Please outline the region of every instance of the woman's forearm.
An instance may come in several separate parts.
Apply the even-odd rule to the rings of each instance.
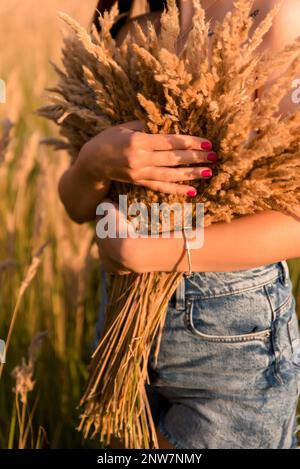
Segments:
[[[216,223],[204,229],[204,243],[202,248],[191,249],[192,271],[229,271],[247,269],[286,259],[300,257],[300,221],[276,211],[271,210],[253,215],[244,216],[234,220],[230,223]],[[187,256],[183,246],[183,239],[173,238],[169,239],[150,239],[147,247],[144,251],[146,257],[145,262],[149,271],[188,271],[188,265]]]
[[[204,231],[204,244],[202,249],[192,251],[192,257],[199,270],[208,271],[227,271],[251,268],[285,259],[294,258],[300,256],[300,222],[296,220],[292,217],[279,212],[270,210],[253,215],[245,216],[234,220],[230,223],[213,224]]]
[[[96,207],[107,194],[109,189],[110,182],[104,179],[95,180],[92,175],[88,172],[86,166],[77,160],[66,170],[60,179],[59,184],[59,192],[60,198],[69,216],[77,223],[83,223],[89,221],[94,220],[96,216]]]

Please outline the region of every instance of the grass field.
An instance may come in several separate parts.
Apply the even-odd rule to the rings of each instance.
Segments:
[[[65,0],[41,0],[2,0],[0,8],[0,38],[1,46],[0,78],[6,82],[6,104],[0,104],[0,119],[9,118],[14,125],[7,154],[0,167],[0,218],[2,229],[0,233],[0,338],[6,339],[22,283],[33,259],[33,278],[21,299],[7,352],[7,360],[0,383],[0,448],[45,445],[52,448],[63,447],[73,448],[82,446],[81,435],[74,429],[78,422],[78,413],[76,409],[87,375],[87,364],[89,360],[97,311],[99,283],[97,252],[91,248],[93,233],[92,227],[75,225],[69,221],[57,197],[57,183],[59,176],[68,163],[68,157],[63,153],[57,154],[39,143],[42,138],[52,135],[55,130],[44,120],[36,116],[34,110],[45,102],[45,88],[54,84],[55,78],[48,60],[59,60],[62,36],[61,23],[54,12],[61,10],[69,13],[87,25],[95,5],[95,1]],[[12,370],[22,362],[22,357],[27,358],[28,348],[33,338],[42,331],[48,331],[48,336],[44,338],[34,372],[35,386],[22,404],[13,391],[16,383],[11,374]],[[47,240],[47,244],[36,266],[34,255]]]
[[[0,7],[0,78],[7,83],[7,102],[0,105],[0,120],[7,118],[14,124],[7,153],[0,167],[0,339],[5,339],[11,329],[7,353],[7,361],[0,379],[0,448],[34,447],[67,448],[90,447],[96,443],[84,442],[75,428],[78,422],[77,404],[84,388],[93,337],[99,297],[99,281],[97,252],[92,244],[93,230],[91,226],[78,226],[68,220],[57,197],[57,180],[68,163],[68,156],[62,152],[57,154],[39,143],[42,138],[52,135],[57,131],[33,112],[45,101],[45,88],[54,85],[55,79],[48,60],[59,60],[61,43],[60,22],[55,15],[55,11],[65,11],[87,25],[95,5],[95,1],[67,0],[2,0]],[[300,261],[289,261],[297,305],[300,309]],[[22,362],[22,356],[27,360],[29,352],[31,363]]]

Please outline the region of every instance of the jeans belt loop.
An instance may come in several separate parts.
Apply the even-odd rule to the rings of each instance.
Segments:
[[[282,271],[282,279],[285,286],[288,286],[289,282],[289,268],[287,263],[286,260],[284,260],[280,262],[281,267]]]
[[[185,310],[185,277],[183,276],[181,280],[176,289],[176,307],[175,305],[176,310]]]

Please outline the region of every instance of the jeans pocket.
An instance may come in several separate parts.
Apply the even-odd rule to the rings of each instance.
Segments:
[[[187,325],[190,331],[204,341],[229,343],[250,341],[259,340],[264,340],[270,337],[271,333],[271,328],[263,329],[256,332],[249,332],[241,334],[224,334],[216,333],[214,334],[201,331],[201,325],[199,325],[199,320],[195,319],[196,317],[194,310],[195,300],[191,299],[187,299],[186,321]]]
[[[244,291],[232,292],[227,295],[223,295],[207,297],[188,296],[186,303],[186,324],[188,329],[196,336],[203,341],[220,342],[225,342],[229,343],[262,340],[268,340],[271,335],[272,315],[272,311],[263,285]]]

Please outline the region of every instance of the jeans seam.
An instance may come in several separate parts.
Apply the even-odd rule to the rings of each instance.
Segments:
[[[235,290],[228,292],[219,294],[215,294],[206,296],[200,294],[194,293],[189,294],[189,292],[187,292],[186,296],[190,298],[197,299],[209,299],[233,295],[257,289],[266,285],[273,282],[275,279],[280,278],[280,274],[273,277],[267,281],[259,284],[256,284],[253,286],[242,289]]]
[[[171,444],[177,449],[187,449],[177,441],[177,440],[166,428],[163,419],[165,414],[166,413],[162,412],[159,419],[159,428],[163,436],[168,439]]]
[[[296,327],[299,328],[299,324],[298,317],[293,315],[295,314],[293,313],[289,320],[287,322],[287,330],[290,347],[291,353],[291,361],[294,367],[295,367],[295,371],[297,374],[297,370],[299,374],[300,366],[300,364],[295,361],[295,357],[294,357],[296,350],[295,345],[295,341],[296,341],[300,340],[300,338],[296,337],[295,340],[292,335],[292,329],[293,325],[293,321],[296,321]]]
[[[267,286],[265,284],[264,288],[266,296],[267,297],[272,314],[271,337],[271,341],[272,353],[274,361],[274,376],[277,381],[280,385],[286,385],[280,373],[280,364],[281,354],[280,349],[277,338],[276,329],[276,323],[278,312],[286,311],[285,310],[290,303],[290,296],[285,300],[283,304],[276,308],[274,308]]]

